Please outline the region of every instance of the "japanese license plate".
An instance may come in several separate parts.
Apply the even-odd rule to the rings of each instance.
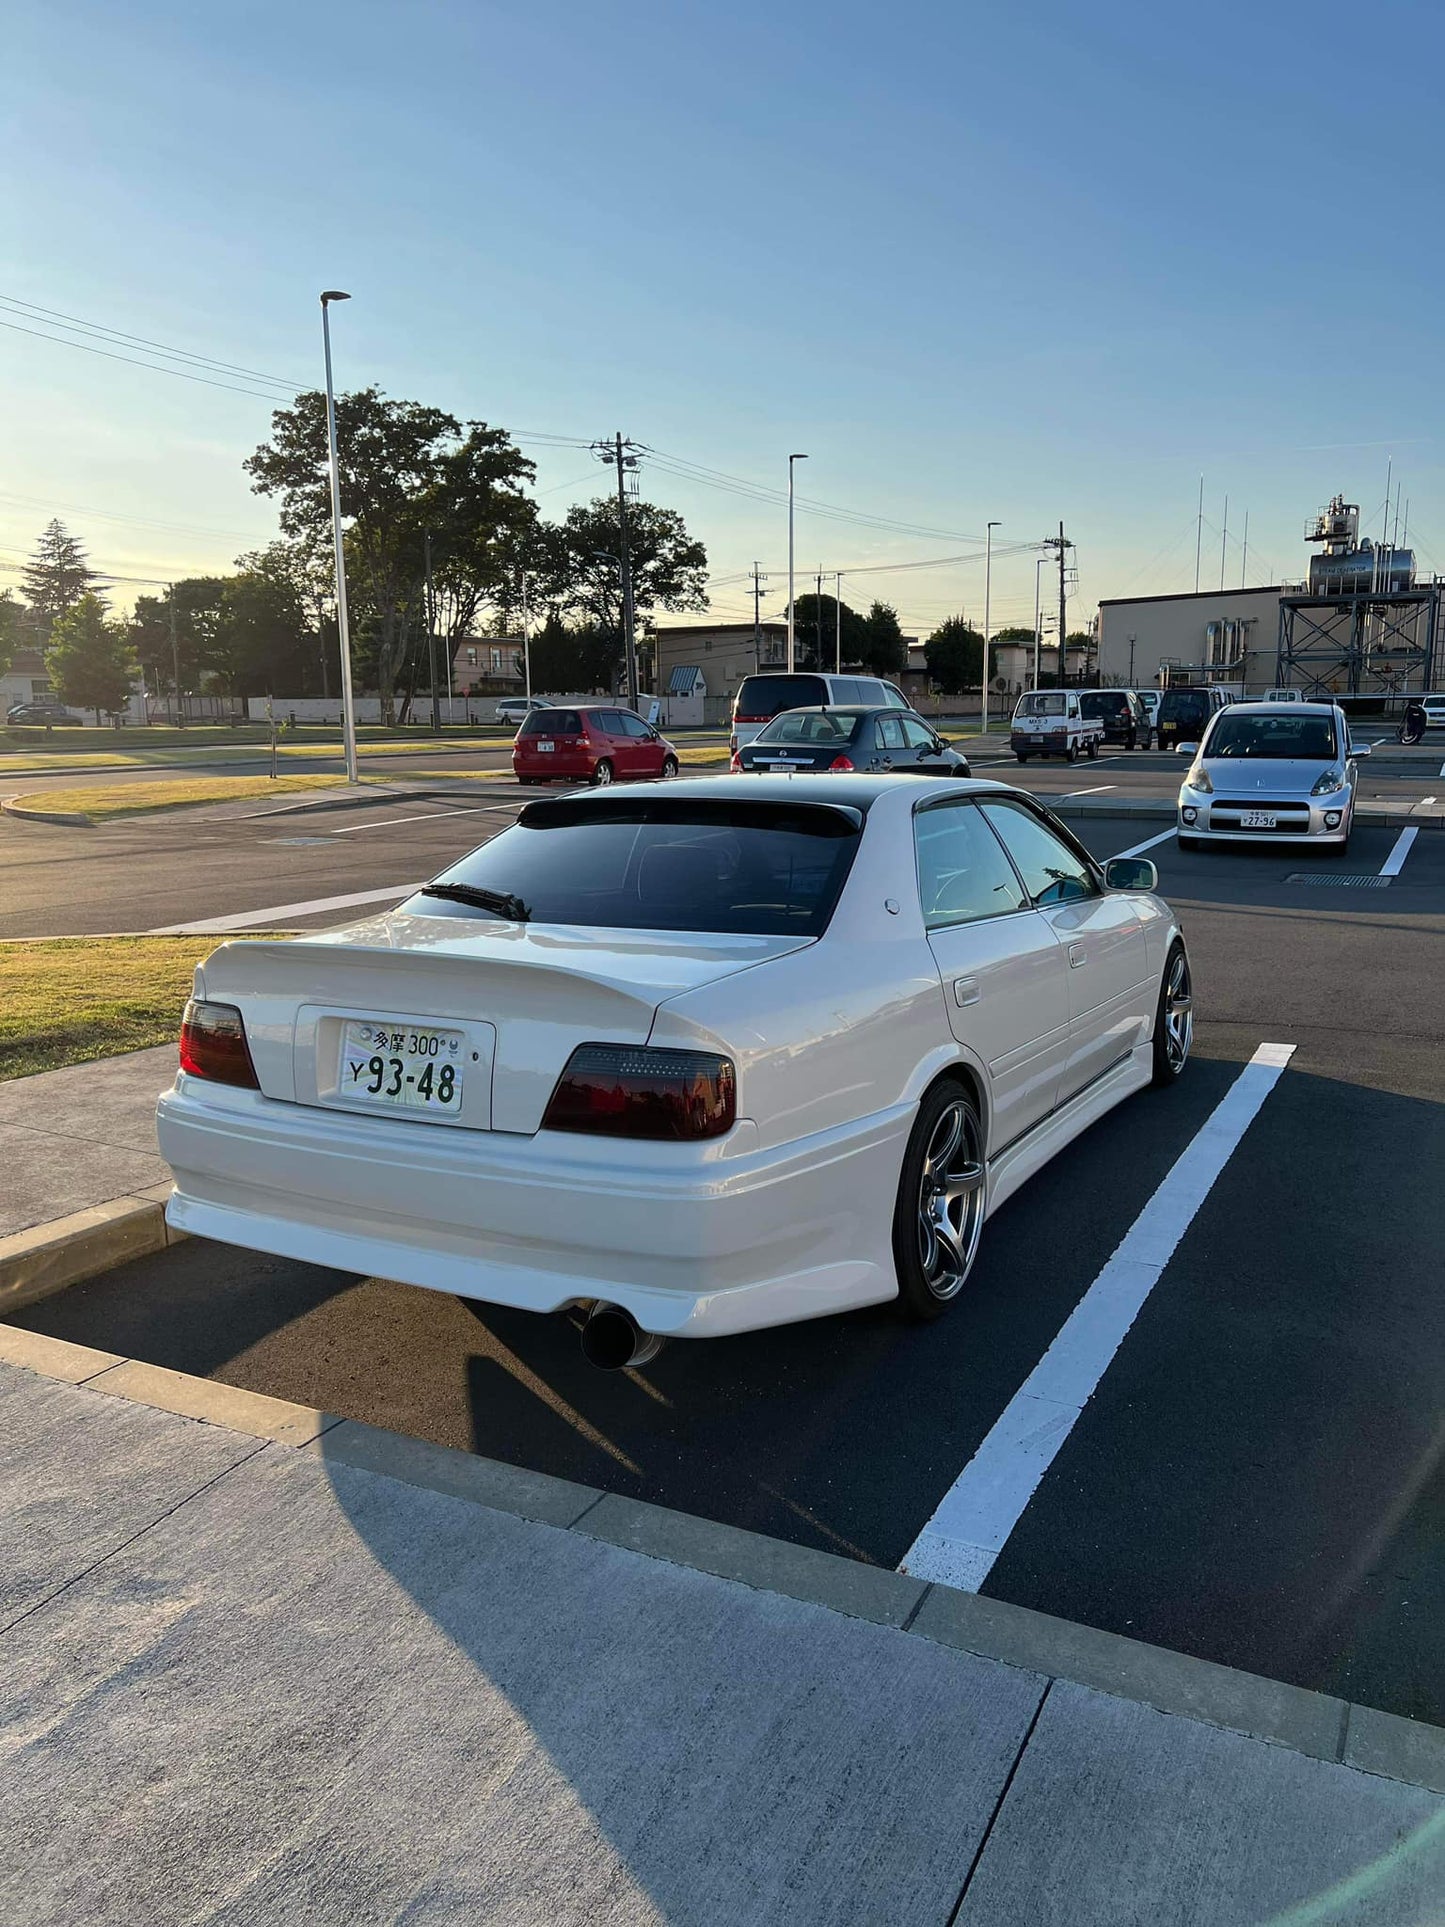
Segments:
[[[1253,810],[1242,811],[1240,819],[1241,827],[1249,829],[1273,829],[1277,827],[1278,819],[1276,813]]]
[[[538,741],[534,746],[539,753],[554,753],[556,744],[552,741]]]
[[[459,1030],[390,1025],[371,1020],[351,1020],[344,1024],[337,1095],[349,1101],[382,1108],[406,1108],[453,1114],[461,1111],[465,1034]]]

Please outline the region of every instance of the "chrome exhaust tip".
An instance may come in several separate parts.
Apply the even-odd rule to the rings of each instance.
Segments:
[[[658,1355],[665,1342],[661,1336],[643,1331],[629,1313],[620,1307],[605,1303],[597,1303],[581,1328],[581,1345],[585,1358],[598,1369],[615,1370],[647,1363]]]

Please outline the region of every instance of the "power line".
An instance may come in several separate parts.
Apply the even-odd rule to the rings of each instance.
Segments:
[[[243,366],[232,364],[186,350],[176,349],[143,337],[137,337],[101,324],[96,324],[7,295],[0,294],[0,306],[15,312],[24,312],[26,318],[42,315],[53,322],[109,340],[149,348],[169,358],[191,361],[214,371],[251,377],[288,390],[292,394],[299,392],[306,385]]]
[[[245,540],[255,539],[255,532],[185,525],[97,510],[90,506],[59,502],[0,492],[0,503],[57,511],[68,514],[89,516],[96,519],[148,528],[159,531]]]
[[[100,348],[35,329],[27,328],[11,321],[0,320],[0,327],[98,356],[189,381],[236,393],[252,395],[276,405],[281,398],[278,394],[219,381]]]

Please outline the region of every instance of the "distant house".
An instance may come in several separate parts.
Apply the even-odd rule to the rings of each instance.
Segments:
[[[452,668],[452,688],[458,696],[479,693],[506,694],[521,690],[524,680],[522,657],[524,645],[523,638],[519,636],[498,638],[466,636],[460,639],[454,652]]]
[[[53,688],[48,675],[44,658],[40,651],[29,648],[16,649],[9,671],[0,677],[0,719],[11,706],[44,697],[53,697]]]
[[[742,679],[760,669],[781,668],[786,664],[786,624],[775,619],[762,621],[756,628],[752,621],[656,626],[652,633],[656,653],[655,685],[659,693],[671,693],[675,670],[700,671],[707,721],[720,721],[730,713],[732,700]],[[687,687],[690,697],[696,686],[689,676]]]

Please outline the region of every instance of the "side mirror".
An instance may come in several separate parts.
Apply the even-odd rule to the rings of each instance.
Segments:
[[[1150,859],[1115,857],[1104,864],[1104,880],[1108,890],[1153,891],[1158,887],[1158,873],[1155,864]]]
[[[1201,746],[1198,742],[1181,742],[1175,745],[1175,753],[1182,754],[1197,755]]]
[[[1373,752],[1370,744],[1366,743],[1351,743],[1348,754],[1355,760],[1369,758]]]

